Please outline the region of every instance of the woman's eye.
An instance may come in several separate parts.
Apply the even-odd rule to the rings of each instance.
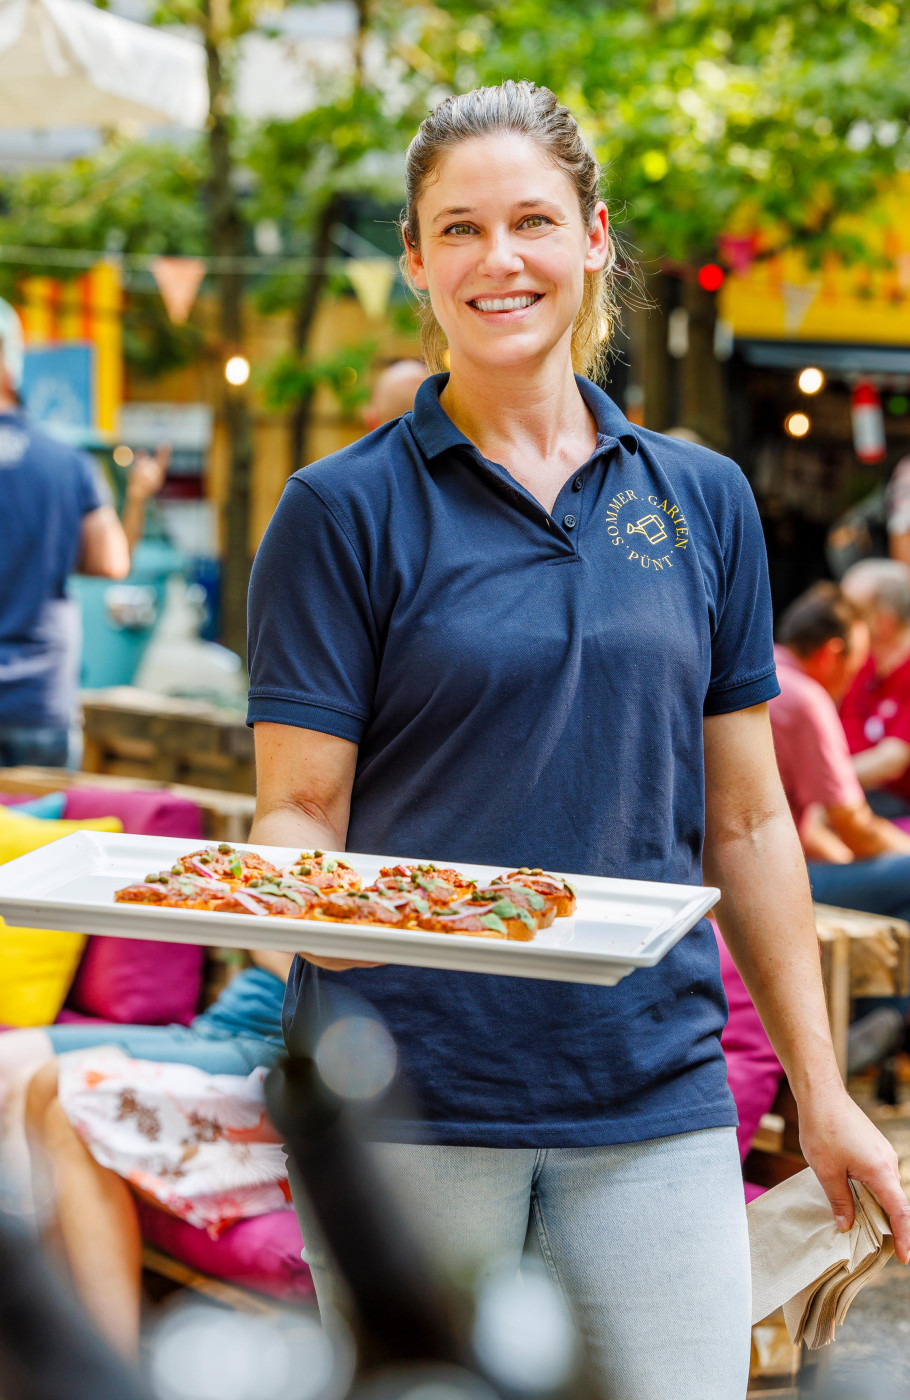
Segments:
[[[449,225],[443,232],[447,235],[451,234],[460,235],[474,232],[473,226],[465,223]]]
[[[529,228],[539,228],[551,223],[551,220],[542,214],[528,216],[523,222],[523,226]]]

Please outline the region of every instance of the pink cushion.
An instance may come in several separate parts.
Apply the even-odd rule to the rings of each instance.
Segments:
[[[187,1024],[195,1014],[201,994],[204,957],[203,948],[119,938],[90,938],[66,1003],[70,1012],[121,1024]],[[118,816],[126,833],[182,837],[190,841],[203,841],[201,813],[195,803],[162,790],[135,790],[113,791],[90,787],[68,789],[65,814]]]
[[[739,1114],[738,1140],[741,1160],[745,1160],[761,1118],[773,1106],[783,1072],[747,990],[716,927],[722,978],[729,1006],[729,1020],[720,1039],[727,1063],[728,1082]]]
[[[161,790],[136,790],[110,791],[86,787],[73,787],[66,792],[65,819],[79,819],[97,816],[117,816],[121,821],[125,832],[150,835],[184,837],[190,840],[202,840],[204,836],[200,811],[197,805],[186,799]]]
[[[93,937],[88,943],[67,1000],[69,1009],[107,1021],[122,1024],[166,1025],[172,1023],[188,1024],[195,1015],[201,992],[205,951],[202,947],[119,938]]]
[[[279,1299],[298,1300],[313,1297],[314,1291],[309,1269],[300,1256],[303,1244],[296,1216],[293,1211],[274,1212],[239,1221],[225,1230],[216,1241],[208,1233],[137,1199],[141,1233],[146,1242],[195,1270]]]

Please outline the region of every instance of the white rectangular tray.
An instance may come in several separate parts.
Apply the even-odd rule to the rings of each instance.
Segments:
[[[653,966],[719,899],[718,889],[567,874],[579,895],[577,914],[538,931],[532,942],[497,941],[462,935],[114,903],[114,892],[152,872],[168,868],[178,857],[199,848],[198,841],[80,831],[0,866],[0,914],[9,924],[160,941],[281,950],[397,964],[564,981],[612,985],[636,969]],[[381,866],[429,858],[347,854],[342,853],[367,884],[375,878]],[[298,849],[240,845],[236,849],[255,851],[282,868],[295,861]],[[453,865],[473,878],[490,878],[503,869],[451,861],[433,856],[437,865]]]

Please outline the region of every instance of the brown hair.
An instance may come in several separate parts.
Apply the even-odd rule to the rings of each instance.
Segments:
[[[828,641],[837,638],[849,647],[851,629],[861,618],[861,613],[836,584],[826,581],[815,584],[789,605],[780,618],[776,631],[778,641],[803,658],[809,657]]]
[[[406,160],[406,205],[400,226],[406,247],[417,249],[421,240],[416,206],[424,188],[448,150],[466,140],[497,134],[513,133],[529,136],[569,178],[576,190],[585,226],[590,227],[600,192],[600,165],[583,137],[572,114],[550,90],[530,82],[507,80],[499,86],[483,87],[444,100],[425,117],[408,148]],[[602,271],[585,274],[583,298],[572,329],[572,360],[575,371],[589,376],[598,370],[619,318],[614,279],[617,256],[616,245],[610,236],[608,261]],[[421,345],[429,370],[437,372],[444,368],[445,337],[427,298],[412,285],[404,255],[401,266],[409,286],[420,297]]]

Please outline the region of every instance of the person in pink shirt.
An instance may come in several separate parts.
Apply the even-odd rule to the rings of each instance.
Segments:
[[[869,655],[869,629],[859,610],[835,584],[820,582],[791,604],[779,620],[775,652],[780,695],[770,702],[770,718],[780,774],[806,856],[813,897],[817,902],[910,919],[910,835],[871,810],[854,768],[837,706]],[[890,1005],[908,1009],[895,999]],[[870,1010],[872,1002],[858,1009]]]
[[[858,778],[869,795],[870,804],[879,814],[893,818],[910,815],[910,567],[896,560],[870,559],[853,566],[844,576],[841,586],[847,598],[860,609],[870,631],[871,649],[869,658],[854,679],[839,709]]]

